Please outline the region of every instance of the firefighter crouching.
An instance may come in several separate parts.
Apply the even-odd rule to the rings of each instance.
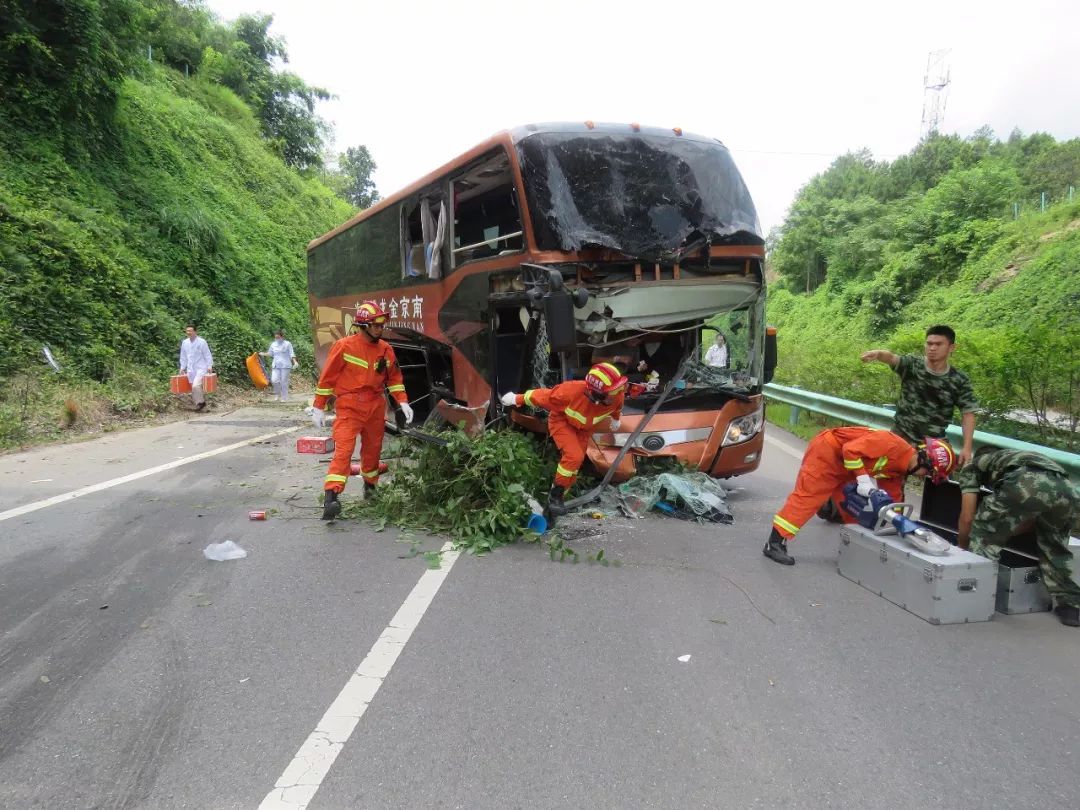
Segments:
[[[358,331],[337,341],[332,345],[316,388],[312,421],[319,430],[324,426],[324,408],[330,395],[336,396],[336,414],[332,434],[335,444],[334,455],[325,479],[323,520],[333,520],[340,514],[341,506],[338,496],[344,489],[350,470],[351,459],[358,435],[361,443],[360,468],[366,494],[372,494],[378,481],[380,457],[385,428],[385,388],[403,413],[407,424],[413,421],[413,412],[409,404],[402,376],[392,347],[381,338],[388,317],[375,302],[366,301],[357,308],[353,319]]]
[[[547,513],[549,517],[565,514],[564,495],[573,484],[586,455],[587,444],[592,433],[599,430],[617,431],[624,402],[627,379],[614,364],[604,362],[593,365],[584,379],[564,382],[549,389],[531,389],[520,395],[510,391],[501,396],[502,405],[519,407],[526,405],[547,410],[549,433],[561,453],[549,497]]]
[[[795,487],[774,519],[772,528],[763,550],[764,555],[781,564],[793,565],[796,560],[788,554],[787,543],[813,515],[831,499],[840,502],[843,486],[853,480],[857,481],[859,495],[868,496],[872,490],[882,489],[896,501],[901,500],[906,475],[931,476],[935,484],[944,482],[955,465],[956,457],[952,447],[943,439],[927,438],[915,448],[895,433],[863,427],[842,427],[821,431],[808,444],[797,477]],[[841,513],[844,522],[854,522],[848,514]]]

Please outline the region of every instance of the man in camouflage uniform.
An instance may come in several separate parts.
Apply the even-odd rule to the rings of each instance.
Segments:
[[[1063,624],[1080,627],[1080,588],[1072,578],[1073,555],[1069,547],[1070,528],[1080,515],[1080,487],[1072,483],[1061,466],[1039,453],[983,448],[957,476],[962,493],[958,538],[959,546],[996,560],[1012,535],[1035,528],[1039,552],[1039,563],[1044,582],[1055,603],[1055,612]],[[980,485],[994,490],[979,502]]]
[[[893,430],[914,445],[923,442],[928,438],[944,438],[955,409],[959,409],[962,415],[963,444],[958,453],[958,466],[962,467],[971,459],[976,410],[978,406],[968,376],[950,365],[949,358],[956,348],[954,331],[950,326],[936,325],[927,330],[924,349],[925,357],[913,354],[899,356],[885,349],[870,350],[860,355],[863,362],[880,361],[892,367],[901,380],[900,392],[895,413]]]

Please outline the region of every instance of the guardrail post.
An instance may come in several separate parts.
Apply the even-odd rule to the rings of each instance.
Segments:
[[[801,411],[798,406],[791,406],[789,416],[789,425],[793,427],[797,425],[798,421]]]

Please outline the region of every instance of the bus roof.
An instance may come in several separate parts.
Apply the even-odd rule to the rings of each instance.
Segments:
[[[599,123],[588,121],[584,122],[557,122],[529,124],[501,131],[414,182],[358,213],[345,222],[326,233],[310,241],[307,246],[308,251],[382,210],[392,207],[404,199],[430,185],[441,177],[475,160],[499,145],[510,147],[533,135],[543,133],[584,133],[638,134],[650,137],[666,137],[675,140],[690,140],[695,142],[716,144],[726,149],[720,140],[683,132],[680,128],[643,127],[637,124]]]

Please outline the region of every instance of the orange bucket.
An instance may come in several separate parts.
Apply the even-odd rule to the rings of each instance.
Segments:
[[[190,393],[192,389],[190,382],[186,374],[177,374],[170,377],[170,389],[173,394],[179,394]]]

